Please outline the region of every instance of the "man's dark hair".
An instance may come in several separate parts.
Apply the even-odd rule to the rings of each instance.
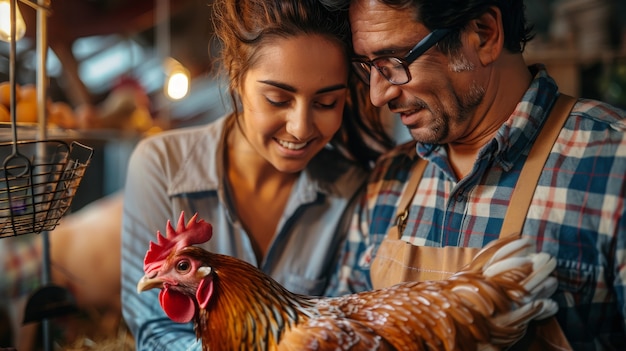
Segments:
[[[528,25],[525,14],[524,0],[437,0],[433,1],[423,0],[377,0],[395,9],[413,10],[416,15],[415,20],[423,24],[431,30],[438,28],[451,28],[459,30],[448,36],[439,43],[439,48],[444,52],[449,52],[460,46],[460,30],[466,26],[470,21],[479,17],[491,7],[497,7],[501,10],[504,33],[504,48],[511,52],[522,52],[527,42],[532,39],[532,27]],[[357,0],[319,0],[333,10],[347,11],[350,3]]]

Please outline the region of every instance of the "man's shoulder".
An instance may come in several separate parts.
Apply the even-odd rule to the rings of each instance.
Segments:
[[[412,140],[399,145],[398,145],[380,156],[375,166],[375,169],[380,169],[381,168],[385,169],[390,167],[395,164],[405,164],[410,167],[419,157],[417,154],[416,147],[417,141]]]
[[[399,145],[398,145],[380,156],[379,162],[386,162],[392,159],[403,158],[407,157],[413,160],[417,155],[416,151],[416,147],[417,141],[412,140]]]
[[[584,119],[592,120],[595,122],[610,125],[614,130],[616,126],[623,131],[626,129],[626,110],[618,106],[614,105],[598,100],[581,98],[571,111],[571,115],[576,115]]]
[[[348,159],[336,150],[326,149],[322,149],[311,161],[306,167],[307,171],[320,187],[326,190],[329,194],[333,194],[342,197],[351,197],[365,182],[369,174],[368,170],[362,167],[353,161]]]
[[[420,158],[417,154],[415,141],[410,141],[399,145],[380,156],[373,170],[370,182],[376,182],[382,180],[386,180],[403,181],[408,178],[408,174],[411,169]]]

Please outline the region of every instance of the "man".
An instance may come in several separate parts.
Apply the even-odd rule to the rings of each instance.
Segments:
[[[560,305],[556,319],[572,347],[577,350],[626,349],[626,132],[626,112],[601,102],[579,99],[572,108],[560,94],[557,86],[542,65],[527,66],[521,54],[531,35],[525,19],[523,1],[470,0],[466,1],[384,0],[325,0],[327,5],[349,10],[356,71],[370,86],[370,98],[375,106],[388,106],[409,130],[415,142],[400,146],[379,161],[368,187],[368,191],[356,213],[334,285],[329,294],[339,294],[392,284],[405,279],[419,279],[407,273],[396,279],[392,274],[373,273],[377,261],[399,254],[388,249],[380,255],[389,239],[383,241],[403,210],[399,205],[403,195],[409,194],[408,218],[398,227],[402,241],[415,248],[479,248],[502,235],[520,235],[535,238],[537,250],[548,252],[557,258],[558,291],[553,297]],[[446,260],[431,253],[422,257],[424,264],[447,264]],[[415,187],[407,183],[424,159],[425,168]],[[553,109],[559,99],[563,105]]]

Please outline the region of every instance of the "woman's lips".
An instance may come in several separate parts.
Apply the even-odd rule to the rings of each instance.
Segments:
[[[298,150],[302,149],[308,145],[308,142],[301,142],[297,143],[278,139],[276,139],[279,144],[283,147],[290,150]]]

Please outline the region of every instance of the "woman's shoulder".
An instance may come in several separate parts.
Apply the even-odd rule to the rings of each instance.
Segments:
[[[134,152],[144,154],[174,154],[181,153],[190,154],[191,151],[201,148],[206,152],[211,149],[215,149],[220,141],[224,126],[225,116],[213,122],[206,125],[180,128],[165,131],[142,139],[137,145]]]
[[[168,130],[150,136],[143,139],[140,143],[145,144],[155,145],[167,143],[183,144],[197,142],[198,139],[206,139],[215,141],[217,143],[225,125],[226,117],[224,116],[210,123],[203,125],[186,127]]]
[[[141,140],[134,149],[129,160],[129,169],[136,173],[148,172],[157,170],[174,179],[178,174],[204,174],[214,172],[215,166],[218,161],[218,154],[221,147],[221,137],[224,126],[224,119],[219,119],[207,125],[168,130]]]

